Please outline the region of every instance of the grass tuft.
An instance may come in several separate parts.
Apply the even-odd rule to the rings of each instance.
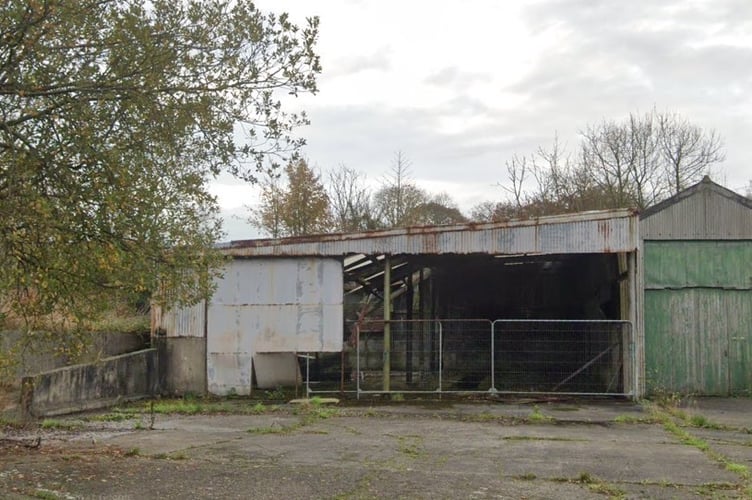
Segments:
[[[68,422],[55,419],[44,419],[40,425],[41,428],[47,430],[71,430],[76,429],[81,427],[81,423]]]
[[[546,423],[553,422],[554,418],[546,415],[541,412],[538,406],[534,406],[532,412],[528,418],[528,421],[532,423]]]
[[[655,419],[651,418],[643,417],[638,417],[630,415],[620,415],[616,417],[612,420],[616,423],[633,424],[651,424],[656,423]]]
[[[274,425],[265,427],[261,427],[251,428],[247,430],[248,433],[261,435],[272,434],[288,434],[299,428],[302,425],[298,424],[288,426]]]
[[[33,494],[34,498],[45,500],[56,500],[63,497],[52,491],[44,489],[37,489]]]
[[[737,474],[743,477],[748,478],[750,477],[750,473],[748,467],[742,464],[731,462],[727,462],[724,467],[729,471]]]
[[[100,422],[119,422],[127,420],[131,420],[137,418],[137,414],[133,412],[125,412],[116,410],[112,412],[100,415],[94,415],[89,417],[85,420],[91,421]]]
[[[701,428],[710,429],[721,430],[725,429],[725,426],[711,421],[703,415],[694,415],[689,418],[689,426]]]

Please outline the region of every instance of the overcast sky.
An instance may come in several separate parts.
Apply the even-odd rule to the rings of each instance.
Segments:
[[[313,124],[298,131],[309,142],[303,151],[313,165],[324,171],[343,163],[365,174],[371,182],[379,181],[388,170],[396,151],[401,151],[412,161],[411,174],[418,185],[432,192],[447,191],[465,212],[480,201],[499,199],[505,195],[496,184],[505,181],[504,162],[514,154],[529,155],[539,146],[551,145],[555,134],[573,150],[580,130],[604,119],[622,120],[631,112],[643,113],[653,109],[676,112],[702,128],[715,129],[724,139],[726,159],[716,170],[714,179],[732,189],[742,192],[752,177],[752,0],[673,1],[623,0],[457,1],[355,0],[297,1],[264,0],[255,2],[263,10],[286,11],[300,25],[307,16],[320,16],[319,52],[323,69],[317,95],[302,97],[295,103],[307,111]],[[256,237],[258,232],[232,216],[248,216],[243,206],[255,203],[258,189],[223,178],[211,185],[221,204],[229,240]]]

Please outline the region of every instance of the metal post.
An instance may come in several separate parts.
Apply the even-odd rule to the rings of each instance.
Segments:
[[[439,347],[438,354],[439,352],[438,367],[439,371],[438,375],[439,379],[439,392],[442,392],[442,386],[443,356],[443,338],[442,323],[438,321],[439,341]]]
[[[491,329],[490,327],[491,335],[491,374],[490,372],[491,380],[491,385],[490,392],[495,393],[497,392],[495,386],[495,322],[491,322]]]
[[[384,322],[383,355],[383,389],[386,393],[390,391],[391,360],[390,361],[391,339],[391,327],[390,323],[391,317],[391,265],[389,256],[387,255],[384,260],[384,284],[383,299],[384,307],[383,316]]]
[[[424,383],[424,379],[426,371],[426,354],[427,350],[425,346],[427,344],[426,339],[429,329],[428,323],[426,321],[425,307],[427,287],[425,282],[424,269],[422,266],[419,271],[418,294],[418,316],[421,321],[420,326],[420,334],[418,344],[418,364],[420,383]]]
[[[410,322],[413,318],[413,304],[414,300],[413,279],[413,273],[411,268],[407,280],[406,299],[405,297],[406,303],[407,323],[405,356],[406,356],[405,366],[406,376],[405,380],[408,385],[413,383],[413,327],[414,323]]]
[[[359,401],[360,395],[360,337],[360,327],[359,323],[356,327],[356,388],[356,393],[357,395],[356,397]]]

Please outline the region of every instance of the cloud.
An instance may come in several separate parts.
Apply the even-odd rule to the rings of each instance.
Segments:
[[[424,81],[425,83],[440,86],[447,86],[457,88],[466,88],[471,85],[479,82],[483,83],[491,80],[491,76],[487,73],[473,72],[466,72],[455,66],[447,66],[429,75]]]
[[[412,177],[430,187],[442,186],[467,210],[469,204],[501,196],[494,184],[505,179],[504,162],[514,155],[530,155],[540,146],[550,146],[555,134],[571,149],[576,148],[578,131],[604,119],[622,120],[631,112],[645,112],[653,108],[676,111],[698,126],[716,129],[726,142],[727,158],[720,175],[730,188],[745,186],[750,179],[752,119],[752,8],[750,0],[594,2],[590,0],[536,0],[511,9],[513,2],[443,3],[431,4],[429,13],[411,3],[394,16],[390,4],[315,4],[322,10],[322,62],[324,69],[320,94],[304,101],[313,125],[298,130],[309,141],[304,152],[322,171],[342,163],[365,173],[373,181],[388,171],[394,152],[400,149],[412,160]],[[291,10],[309,2],[289,2]]]
[[[387,47],[383,47],[370,54],[364,55],[359,54],[355,55],[349,55],[331,60],[326,60],[323,62],[325,70],[323,74],[324,78],[328,79],[332,79],[345,76],[349,76],[368,71],[388,71],[391,67],[389,55],[391,54]]]
[[[259,229],[248,222],[249,214],[248,210],[243,208],[237,208],[233,209],[222,209],[219,215],[222,220],[222,228],[226,235],[222,241],[227,241],[249,239],[253,239],[263,237],[263,235]]]
[[[541,126],[541,135],[531,134],[529,123],[521,128],[522,118],[511,120],[499,113],[492,120],[493,113],[488,109],[489,123],[451,134],[441,132],[439,122],[467,104],[461,99],[448,103],[446,108],[426,109],[401,109],[395,110],[377,106],[358,106],[329,107],[312,110],[311,115],[314,125],[308,130],[306,152],[323,170],[343,163],[364,173],[371,179],[379,179],[388,172],[395,152],[400,150],[412,161],[411,171],[412,177],[457,186],[449,192],[455,199],[470,198],[471,204],[479,202],[478,193],[485,189],[488,197],[498,197],[497,189],[492,186],[501,179],[504,161],[516,152],[527,153],[539,145],[550,143],[555,130]],[[472,196],[465,196],[465,192],[473,192]]]
[[[752,96],[749,91],[752,86],[752,1],[679,2],[651,2],[644,0],[621,2],[560,1],[542,1],[524,11],[529,28],[550,42],[529,72],[512,87],[513,91],[526,95],[530,104],[527,110],[559,128],[567,121],[574,121],[580,129],[587,123],[605,118],[621,119],[632,111],[646,111],[653,107],[677,111],[701,127],[717,129],[727,140],[728,152],[725,169],[731,184],[738,183],[745,174],[744,169],[752,160],[752,152],[742,150],[740,131],[752,131]]]

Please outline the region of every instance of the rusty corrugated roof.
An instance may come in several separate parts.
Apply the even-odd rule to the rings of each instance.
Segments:
[[[634,251],[638,246],[639,241],[637,212],[632,209],[611,210],[584,212],[492,223],[470,223],[441,226],[425,226],[352,233],[342,233],[271,239],[240,240],[218,245],[224,254],[236,257],[271,256],[340,256],[354,254],[464,254],[481,253],[497,255],[571,253],[608,253]]]

